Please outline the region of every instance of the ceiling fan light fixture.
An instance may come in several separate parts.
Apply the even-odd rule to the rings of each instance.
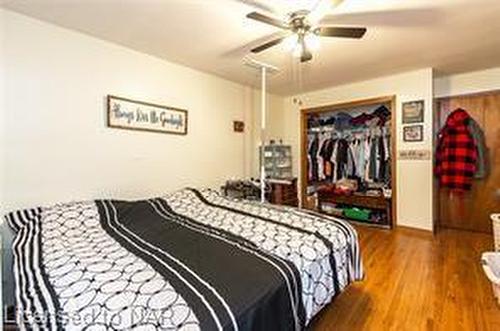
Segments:
[[[321,44],[319,36],[313,33],[309,33],[305,35],[304,40],[306,47],[308,50],[315,51],[319,49]]]
[[[297,42],[294,48],[293,49],[292,53],[293,57],[298,58],[300,58],[302,55],[304,51],[304,48],[302,44],[298,42]]]
[[[291,34],[293,35],[290,35],[284,39],[282,45],[283,45],[283,49],[288,52],[292,52],[296,47],[298,43],[298,36],[295,34]]]

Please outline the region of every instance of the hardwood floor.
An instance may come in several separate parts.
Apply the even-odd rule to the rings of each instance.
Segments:
[[[485,234],[453,230],[442,230],[436,235],[421,231],[400,228],[390,231],[365,227],[357,227],[359,234],[365,270],[365,280],[352,285],[318,316],[311,326],[313,331],[328,330],[396,330],[400,331],[413,330],[485,330],[500,330],[500,309],[493,296],[491,285],[484,274],[480,262],[480,256],[483,251],[493,250],[493,237]]]

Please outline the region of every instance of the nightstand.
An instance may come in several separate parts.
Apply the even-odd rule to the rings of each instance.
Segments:
[[[273,204],[284,205],[296,207],[298,206],[297,183],[297,178],[290,178],[288,179],[267,179],[266,183],[267,182],[270,187],[270,192],[268,198],[269,202]]]

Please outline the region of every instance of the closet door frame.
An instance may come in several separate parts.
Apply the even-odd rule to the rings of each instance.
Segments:
[[[386,96],[332,104],[309,108],[302,109],[300,119],[300,128],[301,132],[300,141],[300,156],[301,160],[300,167],[300,203],[302,208],[306,208],[307,185],[308,181],[307,166],[307,117],[312,114],[344,110],[348,112],[348,108],[355,108],[361,106],[367,106],[375,104],[389,104],[391,109],[391,184],[392,192],[391,211],[392,227],[397,226],[397,138],[396,123],[397,119],[396,112],[396,95]]]

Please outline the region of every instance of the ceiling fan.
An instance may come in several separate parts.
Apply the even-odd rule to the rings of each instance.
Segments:
[[[335,37],[361,39],[368,29],[361,27],[351,27],[321,26],[318,23],[331,7],[332,0],[320,0],[316,6],[311,10],[305,9],[292,12],[283,20],[256,12],[249,13],[246,17],[254,20],[274,26],[287,31],[282,37],[277,38],[251,49],[251,53],[259,53],[267,49],[282,43],[283,41],[293,52],[294,56],[299,57],[301,62],[306,62],[312,60],[312,55],[311,51],[319,46],[319,37]],[[332,1],[338,4],[343,1]]]

